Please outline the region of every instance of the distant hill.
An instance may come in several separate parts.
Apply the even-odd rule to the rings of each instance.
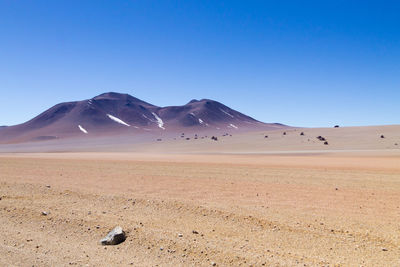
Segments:
[[[87,100],[61,103],[45,111],[36,117],[22,124],[0,128],[0,143],[14,143],[30,141],[38,141],[62,138],[120,135],[125,134],[133,135],[137,134],[142,135],[150,132],[154,133],[158,132],[172,134],[177,134],[181,132],[207,132],[211,133],[218,132],[241,132],[257,130],[277,129],[286,127],[285,125],[274,123],[263,123],[230,108],[218,102],[209,99],[193,100],[185,105],[179,106],[158,107],[127,94],[108,92]]]

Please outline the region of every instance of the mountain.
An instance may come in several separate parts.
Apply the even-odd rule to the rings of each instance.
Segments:
[[[150,134],[167,134],[171,135],[183,132],[197,132],[222,133],[280,128],[285,126],[279,124],[263,123],[230,108],[216,101],[207,99],[193,100],[182,106],[176,106],[158,107],[127,94],[108,92],[87,100],[62,103],[56,105],[45,111],[36,117],[22,124],[0,128],[0,143],[14,143],[30,141],[37,141],[73,137],[106,136],[127,134],[131,135]]]

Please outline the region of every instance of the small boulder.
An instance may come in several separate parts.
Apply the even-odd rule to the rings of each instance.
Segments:
[[[103,245],[117,245],[125,241],[126,237],[126,235],[122,228],[119,226],[118,226],[113,229],[113,230],[109,232],[105,238],[101,239],[100,243]]]

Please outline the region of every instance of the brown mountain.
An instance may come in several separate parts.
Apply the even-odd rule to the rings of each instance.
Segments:
[[[75,137],[105,136],[126,134],[131,135],[145,135],[150,133],[174,135],[183,132],[206,132],[213,133],[240,132],[256,130],[263,130],[280,128],[286,126],[279,124],[263,123],[230,108],[216,101],[207,99],[199,100],[193,100],[182,106],[159,107],[148,103],[127,94],[108,92],[87,100],[57,104],[36,117],[22,124],[0,128],[0,143],[13,143]]]

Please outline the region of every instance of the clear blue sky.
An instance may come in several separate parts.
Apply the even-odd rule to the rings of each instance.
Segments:
[[[234,1],[197,0],[168,1],[138,0],[108,1],[0,0],[0,125],[20,124],[59,102],[86,99],[107,91],[125,92],[159,106],[184,104],[194,98],[208,98],[217,100],[231,107],[265,122],[278,122],[298,126],[365,125],[400,124],[400,3],[396,1]]]

